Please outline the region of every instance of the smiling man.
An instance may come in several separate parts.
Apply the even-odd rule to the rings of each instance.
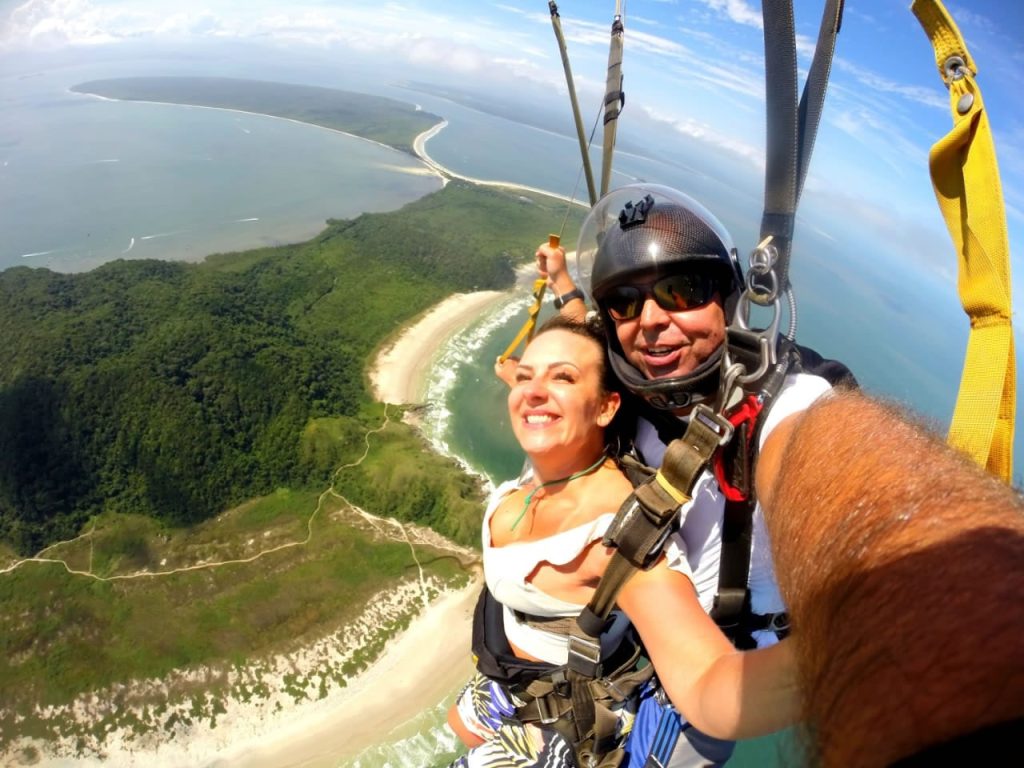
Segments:
[[[657,185],[639,184],[616,189],[597,202],[583,223],[578,250],[581,278],[603,321],[613,373],[636,398],[639,413],[633,439],[636,454],[649,467],[660,467],[668,444],[684,432],[692,407],[701,402],[713,403],[718,392],[727,325],[733,320],[744,284],[735,249],[726,230],[707,209],[681,192]],[[760,504],[752,506],[749,548],[722,569],[727,493],[715,473],[705,469],[693,491],[693,499],[680,507],[680,529],[702,607],[723,622],[721,572],[734,573],[738,564],[746,577],[742,611],[729,616],[727,633],[739,648],[764,647],[776,643],[788,630],[785,607],[776,583],[767,529]],[[770,489],[782,460],[783,447],[797,415],[832,388],[827,379],[803,371],[799,364],[790,369],[751,433],[757,458],[755,480],[758,492]],[[732,754],[734,743],[709,738],[685,722],[661,723],[678,717],[651,698],[641,710],[630,745],[630,766],[644,766],[657,730],[662,731],[657,740],[664,746],[666,731],[683,734],[669,759],[670,748],[654,756],[657,763],[671,767],[723,765]],[[586,313],[585,298],[566,269],[564,251],[544,245],[537,251],[538,265],[556,295],[556,306],[565,314],[581,319]]]

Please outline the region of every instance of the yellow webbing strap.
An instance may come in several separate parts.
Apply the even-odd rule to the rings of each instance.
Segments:
[[[1015,368],[1011,316],[1009,248],[1001,183],[988,118],[975,77],[977,71],[957,26],[939,0],[914,0],[911,8],[934,46],[938,68],[948,87],[954,125],[951,131],[931,148],[930,169],[937,200],[959,255],[959,294],[971,326],[960,389],[947,442],[966,453],[992,474],[1011,482],[1015,402]]]
[[[543,278],[538,278],[534,283],[532,291],[535,302],[529,307],[527,319],[516,336],[499,358],[499,362],[505,362],[524,340],[529,341],[532,337],[535,330],[537,317],[541,308],[547,281]]]
[[[531,340],[536,329],[536,323],[542,304],[547,282],[545,278],[539,278],[534,281],[532,292],[534,301],[527,311],[528,317],[514,339],[499,357],[498,362],[503,363],[511,356],[522,342]],[[560,235],[550,234],[548,239],[550,247],[557,248],[560,244]]]

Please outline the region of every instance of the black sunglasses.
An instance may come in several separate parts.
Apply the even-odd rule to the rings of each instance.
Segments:
[[[599,299],[599,303],[616,321],[625,321],[633,319],[639,315],[647,298],[652,296],[658,306],[667,311],[683,311],[693,309],[707,304],[719,289],[718,281],[709,274],[696,272],[670,275],[646,284],[618,286],[610,290]]]

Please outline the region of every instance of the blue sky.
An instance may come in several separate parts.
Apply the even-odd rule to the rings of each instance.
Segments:
[[[564,81],[545,0],[490,2],[447,0],[388,2],[268,2],[264,0],[0,0],[0,57],[21,62],[29,51],[63,60],[94,60],[132,49],[166,57],[191,56],[216,46],[249,46],[294,63],[289,80],[300,63],[329,83],[331,70],[344,63],[488,90],[567,111]],[[850,231],[871,232],[873,238],[951,281],[956,266],[927,176],[927,150],[951,125],[946,92],[936,72],[931,48],[905,0],[847,1],[824,117],[801,209],[841,212]],[[750,179],[760,179],[764,143],[763,46],[759,3],[754,0],[630,0],[624,4],[626,31],[624,65],[627,105],[623,117],[624,135],[648,127],[748,171]],[[995,135],[1015,265],[1021,274],[1020,248],[1024,246],[1024,110],[1014,95],[1024,91],[1024,4],[994,0],[947,2],[978,65],[980,83]],[[566,0],[558,5],[582,105],[597,104],[603,86],[613,2]],[[801,71],[807,66],[820,19],[821,1],[795,3]],[[213,74],[244,74],[240,53],[232,71],[209,71]],[[1024,278],[1015,284],[1016,306],[1024,295]]]

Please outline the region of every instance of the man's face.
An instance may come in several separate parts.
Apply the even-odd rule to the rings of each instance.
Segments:
[[[649,290],[645,290],[638,313],[629,319],[613,318],[617,336],[627,360],[648,379],[658,379],[682,376],[691,373],[712,355],[725,339],[726,319],[720,292],[715,291],[709,301],[694,307],[680,310],[666,309],[657,301]]]

